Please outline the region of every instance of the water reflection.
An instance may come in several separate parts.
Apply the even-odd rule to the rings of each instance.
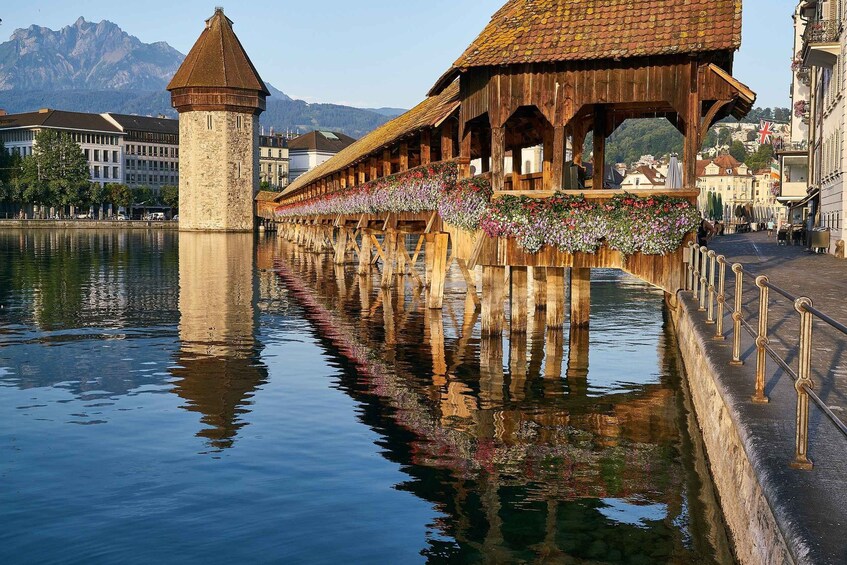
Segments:
[[[616,345],[635,354],[632,360],[608,359],[606,346],[595,346],[588,329],[546,329],[543,311],[531,319],[528,335],[514,335],[506,343],[508,358],[504,360],[504,340],[479,338],[474,305],[458,298],[460,285],[450,288],[444,317],[410,297],[401,277],[396,289],[372,292],[370,282],[349,272],[327,274],[327,259],[293,247],[283,249],[275,270],[329,344],[327,352],[344,358],[351,368],[343,383],[348,393],[367,406],[361,419],[385,435],[386,457],[403,465],[411,479],[402,485],[444,512],[423,553],[432,559],[515,561],[570,557],[590,560],[664,562],[732,560],[720,521],[701,514],[702,508],[717,505],[704,484],[709,478],[697,470],[682,446],[689,443],[673,337],[656,316],[662,296],[635,284],[632,301],[623,298],[616,274],[599,294],[604,301],[594,312],[605,312],[605,322],[592,324],[592,332],[602,340],[620,340],[613,330],[626,317],[633,323],[632,338]],[[653,358],[645,361],[641,340],[652,341]],[[460,319],[452,309],[464,305]],[[589,371],[589,348],[594,365]],[[652,370],[638,371],[646,363]]]
[[[257,292],[254,268],[253,234],[182,233],[179,237],[179,328],[180,348],[175,360],[178,366],[171,371],[175,378],[174,392],[187,401],[185,408],[202,414],[201,420],[208,427],[197,433],[199,437],[207,438],[214,449],[223,449],[231,446],[238,431],[245,423],[243,416],[249,409],[255,390],[267,380],[267,368],[260,360],[260,348],[256,340],[257,322],[256,318]]]

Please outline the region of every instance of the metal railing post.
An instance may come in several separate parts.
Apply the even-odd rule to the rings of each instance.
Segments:
[[[696,300],[698,295],[698,289],[700,274],[700,262],[699,264],[700,254],[699,250],[700,248],[699,244],[694,244],[692,248],[693,279],[692,282],[692,298]]]
[[[809,470],[813,469],[813,464],[808,455],[809,396],[807,390],[813,389],[813,383],[811,379],[811,358],[813,314],[805,307],[812,306],[812,301],[807,297],[800,297],[795,302],[795,309],[800,315],[800,337],[798,378],[795,384],[797,395],[796,420],[796,442],[795,455],[789,466],[794,469]]]
[[[700,275],[700,295],[698,311],[702,312],[706,312],[706,306],[707,274],[708,268],[707,255],[708,249],[704,246],[700,248],[700,260],[701,264]]]
[[[723,334],[723,325],[725,302],[725,286],[726,264],[725,256],[721,255],[716,258],[719,266],[717,304],[716,332],[712,339],[719,340],[724,340],[725,338]]]
[[[694,266],[693,268],[694,253],[693,249],[694,243],[690,241],[687,246],[688,256],[688,261],[686,277],[685,282],[685,290],[690,291],[693,287],[693,278]]]
[[[735,274],[735,290],[733,320],[733,336],[732,359],[729,365],[741,366],[743,362],[740,357],[742,318],[743,269],[743,265],[736,263],[732,265],[732,270]]]
[[[714,314],[715,292],[715,278],[716,254],[713,250],[709,250],[707,254],[710,261],[709,269],[708,294],[708,306],[706,323],[711,324],[715,323]]]
[[[769,399],[764,393],[767,352],[766,348],[769,342],[767,336],[768,332],[769,290],[767,285],[768,281],[768,276],[761,275],[756,278],[755,284],[759,289],[759,315],[758,334],[756,338],[757,355],[756,374],[755,392],[751,398],[752,402],[760,404],[768,403]]]

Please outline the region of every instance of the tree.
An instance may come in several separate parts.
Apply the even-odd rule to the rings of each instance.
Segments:
[[[270,183],[267,181],[261,181],[260,186],[260,190],[265,191],[269,191],[270,189]]]
[[[754,130],[750,130],[747,132],[746,139],[749,142],[754,141],[758,138],[758,133]]]
[[[742,141],[736,140],[732,142],[729,150],[729,154],[739,162],[744,162],[747,157],[747,152]]]
[[[109,194],[108,185],[102,185],[96,182],[91,182],[89,187],[88,196],[88,201],[98,207],[102,206],[102,204],[108,200]]]
[[[160,198],[163,203],[167,206],[174,208],[178,208],[179,202],[179,190],[178,186],[170,185],[166,185],[162,187],[160,194]]]
[[[154,196],[152,189],[148,186],[144,185],[136,188],[132,190],[132,201],[133,205],[149,205],[153,204]]]
[[[770,168],[773,161],[773,146],[768,144],[762,144],[755,152],[748,156],[744,162],[751,170],[755,171],[766,168]]]
[[[79,205],[86,201],[89,178],[88,163],[79,145],[67,134],[47,129],[36,134],[32,155],[22,159],[22,178],[26,187],[24,194],[25,201],[45,205]]]
[[[132,193],[128,186],[124,184],[115,183],[107,185],[108,191],[108,200],[116,207],[128,208],[132,201]]]
[[[719,192],[716,196],[716,211],[717,213],[715,217],[716,220],[721,221],[724,219],[723,208],[722,196]]]

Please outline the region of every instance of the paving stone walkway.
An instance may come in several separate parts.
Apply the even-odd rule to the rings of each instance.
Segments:
[[[755,340],[742,329],[742,367],[730,367],[732,319],[728,313],[724,317],[725,342],[710,339],[716,327],[705,323],[705,313],[692,312],[699,321],[697,329],[706,340],[707,353],[717,366],[726,366],[726,371],[722,378],[746,440],[746,449],[786,538],[795,549],[801,548],[806,557],[800,562],[819,563],[847,563],[847,450],[847,439],[814,404],[810,409],[810,455],[815,467],[810,471],[795,471],[787,466],[794,453],[796,397],[792,378],[769,359],[766,375],[766,394],[771,401],[765,405],[753,404],[749,399],[754,390],[756,355]],[[811,297],[816,308],[842,323],[847,323],[847,261],[830,256],[813,254],[798,246],[782,246],[762,232],[717,237],[708,246],[731,261],[741,263],[747,271],[768,276],[769,281],[793,295]],[[812,373],[816,392],[842,420],[847,420],[847,337],[820,321],[815,321],[813,332]],[[791,301],[771,291],[769,303],[770,344],[796,371],[799,339],[799,317]],[[758,292],[753,276],[745,277],[742,299],[744,316],[754,328],[758,325]],[[734,276],[728,268],[726,282],[728,303],[734,300]],[[685,303],[693,312],[698,304],[685,292]]]

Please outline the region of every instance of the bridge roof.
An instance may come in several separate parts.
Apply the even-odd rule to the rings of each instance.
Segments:
[[[232,29],[232,21],[225,16],[222,8],[217,8],[213,16],[207,20],[205,28],[168,85],[167,90],[191,87],[221,87],[257,91],[269,96],[269,92]]]
[[[493,15],[489,24],[438,82],[432,91],[438,91],[459,72],[472,67],[535,63],[612,59],[719,51],[739,49],[741,42],[741,22],[742,0],[604,0],[510,0]]]
[[[396,142],[406,136],[428,127],[436,127],[459,106],[459,84],[457,80],[438,95],[429,97],[407,112],[390,121],[358,140],[315,168],[300,176],[281,193],[282,196],[288,195],[323,177],[333,174]]]

